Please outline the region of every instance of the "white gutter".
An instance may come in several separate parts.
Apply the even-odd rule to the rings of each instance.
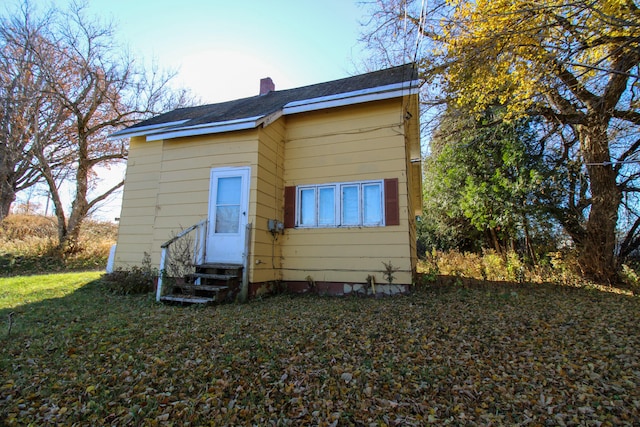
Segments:
[[[147,134],[146,141],[153,141],[176,138],[226,132],[254,128],[259,125],[264,116],[256,116],[252,117],[231,120],[220,122],[209,123],[192,126],[182,127],[178,127],[157,132],[152,132]]]
[[[169,122],[158,124],[153,125],[141,126],[133,128],[129,128],[114,132],[108,136],[108,139],[130,138],[131,137],[146,135],[152,131],[170,127],[179,125],[184,123],[189,120],[181,120],[179,121]]]
[[[379,93],[374,93],[355,96],[346,96],[347,94],[342,94],[346,97],[328,100],[319,100],[322,98],[318,98],[311,100],[306,100],[307,104],[299,104],[304,101],[298,101],[285,105],[283,112],[285,115],[311,111],[335,107],[344,106],[373,101],[393,98],[416,94],[420,91],[417,87],[415,88],[410,88]]]
[[[419,80],[414,80],[409,82],[398,83],[370,88],[349,92],[347,92],[320,97],[296,101],[291,102],[285,105],[285,107],[293,107],[303,105],[347,98],[384,92],[400,90],[406,90],[416,88],[419,84]]]

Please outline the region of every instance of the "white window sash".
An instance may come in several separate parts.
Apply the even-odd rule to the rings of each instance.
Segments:
[[[298,186],[296,193],[296,227],[303,228],[338,228],[361,227],[380,227],[385,225],[385,220],[384,203],[385,197],[383,180],[372,180],[370,181],[363,181],[345,182]],[[356,191],[356,215],[357,219],[355,222],[345,223],[344,210],[343,190],[350,187],[354,187]],[[333,200],[333,223],[321,223],[321,191],[332,188],[334,197]],[[379,190],[377,203],[374,209],[378,212],[379,218],[374,221],[369,220],[365,222],[366,217],[369,212],[365,203],[365,194],[368,187],[377,187]],[[308,190],[313,190],[313,221],[303,222],[303,213],[308,213],[308,211],[303,212],[303,209],[307,209],[308,199],[303,203],[303,193]],[[309,217],[305,216],[308,221]]]

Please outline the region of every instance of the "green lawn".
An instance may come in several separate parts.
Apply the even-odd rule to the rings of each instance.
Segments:
[[[640,421],[640,300],[636,297],[584,288],[515,285],[457,286],[424,288],[410,296],[381,298],[333,298],[282,295],[241,305],[232,304],[203,308],[156,305],[151,296],[116,297],[105,293],[96,273],[82,273],[0,279],[0,425],[359,425],[634,425]],[[12,334],[7,336],[8,313],[14,312]]]
[[[103,272],[81,272],[79,273],[55,274],[10,277],[4,278],[0,277],[0,309],[11,308],[21,305],[26,305],[31,303],[53,298],[60,298],[76,290],[91,281],[99,279]]]

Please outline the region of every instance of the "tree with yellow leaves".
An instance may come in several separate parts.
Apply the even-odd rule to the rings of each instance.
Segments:
[[[568,225],[559,217],[578,249],[579,265],[585,275],[607,282],[614,279],[620,256],[626,256],[640,245],[637,232],[640,227],[639,205],[636,196],[640,189],[640,10],[633,0],[451,0],[444,2],[425,2],[397,0],[380,0],[373,14],[376,25],[367,41],[389,40],[389,35],[395,34],[397,46],[404,46],[397,52],[406,55],[386,56],[395,60],[417,59],[426,82],[443,101],[480,112],[497,103],[507,108],[506,120],[527,116],[541,116],[564,134],[572,133],[577,143],[575,150],[569,141],[564,147],[566,162],[579,162],[588,179],[588,190],[581,201],[571,208],[579,211],[581,220]],[[410,37],[409,42],[398,37],[403,32]],[[556,206],[558,212],[566,211],[566,206]]]

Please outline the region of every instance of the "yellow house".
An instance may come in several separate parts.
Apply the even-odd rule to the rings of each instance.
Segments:
[[[413,280],[417,263],[415,220],[421,209],[421,177],[417,78],[413,64],[406,65],[295,89],[276,91],[270,78],[262,79],[258,96],[216,104],[174,110],[115,133],[113,138],[131,138],[114,267],[140,265],[146,253],[166,273],[180,255],[187,246],[187,282],[165,279],[184,273],[163,274],[157,292],[157,299],[208,301],[222,290],[234,289],[236,276],[242,298],[281,286],[296,291],[312,291],[332,294],[405,292]]]

